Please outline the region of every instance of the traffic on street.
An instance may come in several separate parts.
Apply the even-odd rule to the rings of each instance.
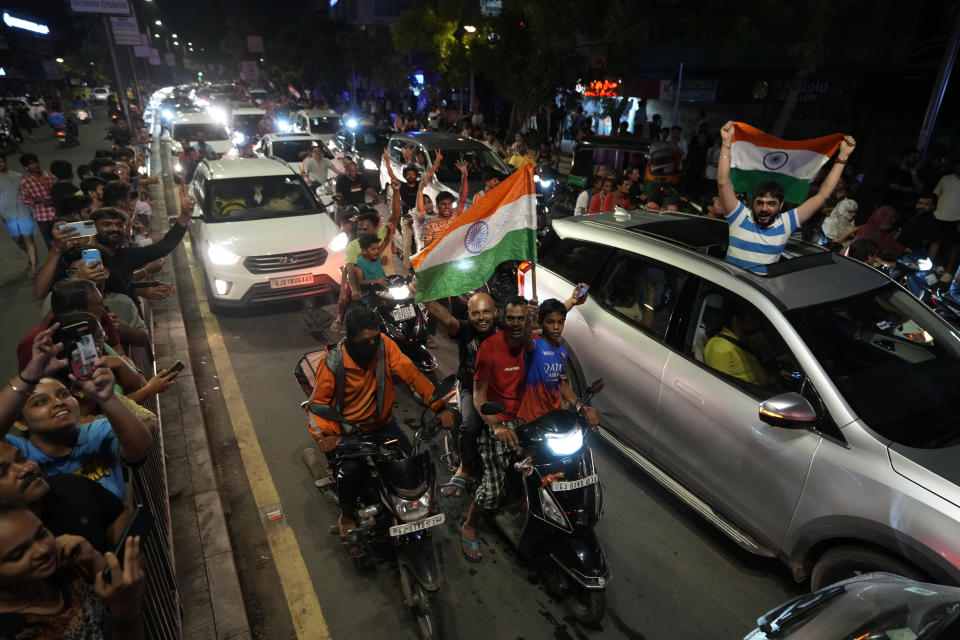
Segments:
[[[831,36],[869,3],[819,7],[816,20],[787,2],[767,15],[730,6],[711,23],[709,7],[663,6],[649,15],[621,1],[603,7],[489,0],[297,3],[221,9],[174,0],[73,0],[57,12],[15,1],[2,15],[0,59],[0,211],[9,239],[0,255],[0,308],[8,346],[0,416],[0,637],[102,639],[526,638],[941,639],[960,637],[960,153],[957,93],[949,81],[960,50],[960,10],[949,2],[891,3],[870,27],[898,45]],[[903,100],[886,100],[881,68],[902,83]]]

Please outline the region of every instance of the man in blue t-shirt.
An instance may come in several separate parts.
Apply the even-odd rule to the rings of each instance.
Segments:
[[[567,351],[560,343],[567,313],[567,305],[555,299],[548,299],[539,307],[538,316],[542,333],[541,337],[530,339],[525,345],[525,377],[518,416],[525,422],[530,422],[549,412],[560,408],[565,404],[574,405],[579,411],[578,398],[568,382],[566,375]],[[588,406],[585,410],[585,415],[592,426],[597,424],[597,413]]]
[[[791,234],[822,208],[835,189],[844,167],[855,147],[855,140],[850,136],[844,136],[833,166],[822,183],[818,192],[796,208],[783,213],[784,189],[779,182],[771,181],[760,184],[754,190],[751,210],[739,201],[730,181],[731,149],[735,127],[732,121],[726,123],[721,130],[722,145],[719,158],[717,179],[720,199],[729,227],[729,242],[726,257],[726,261],[756,273],[765,274],[768,265],[777,261]]]

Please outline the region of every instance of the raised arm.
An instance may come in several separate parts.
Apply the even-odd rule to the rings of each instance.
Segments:
[[[837,157],[832,168],[823,181],[817,193],[808,199],[796,209],[798,221],[801,225],[822,208],[827,199],[835,190],[849,157],[855,148],[856,143],[852,136],[846,135],[841,142]]]
[[[435,301],[430,301],[425,305],[428,312],[442,325],[447,329],[448,334],[452,337],[458,334],[460,327],[459,321],[451,314],[447,308]]]
[[[730,181],[731,149],[735,127],[733,121],[728,121],[721,129],[721,149],[718,161],[717,174],[717,181],[720,199],[724,212],[725,217],[733,213],[740,204]]]
[[[424,188],[431,180],[439,166],[443,156],[441,150],[436,150],[435,161],[419,185],[418,188],[416,204],[419,217],[422,218],[425,216],[425,208],[423,200],[423,192]]]
[[[31,359],[22,371],[0,390],[0,437],[6,434],[20,415],[30,395],[41,378],[51,374],[67,366],[68,362],[64,359],[57,359],[56,355],[63,347],[62,343],[53,343],[52,336],[60,324],[55,323],[36,335],[33,342]]]
[[[382,158],[382,162],[386,167],[388,175],[390,179],[391,183],[398,180],[393,171],[389,158],[389,147],[386,147],[383,152]]]
[[[456,167],[461,171],[461,181],[458,206],[453,215],[456,217],[460,215],[465,209],[469,190],[468,183],[468,164],[465,160],[461,160],[456,163]]]
[[[110,423],[119,443],[119,455],[125,462],[141,462],[148,454],[153,438],[150,428],[132,413],[114,394],[114,377],[103,358],[99,358],[94,364],[95,368],[92,376],[88,379],[74,381],[84,392],[98,403]]]

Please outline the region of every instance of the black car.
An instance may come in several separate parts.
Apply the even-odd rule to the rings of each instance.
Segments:
[[[330,149],[336,152],[340,152],[356,161],[360,172],[368,176],[370,180],[369,184],[374,185],[379,184],[379,170],[381,157],[390,137],[393,132],[390,128],[380,126],[359,124],[353,127],[347,125],[337,131],[329,144]]]

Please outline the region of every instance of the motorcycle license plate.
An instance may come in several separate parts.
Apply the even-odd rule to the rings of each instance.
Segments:
[[[405,305],[405,306],[394,308],[391,313],[395,321],[402,321],[415,317],[415,311],[413,305]]]
[[[442,524],[445,520],[445,515],[442,513],[415,522],[396,525],[392,526],[389,530],[389,536],[399,536],[430,528]]]
[[[938,279],[936,275],[932,273],[925,275],[925,282],[929,285],[933,285],[937,283]]]
[[[271,289],[275,289],[282,288],[313,284],[314,278],[312,274],[304,274],[300,275],[278,278],[274,278],[270,279],[269,284]]]
[[[551,483],[551,489],[556,492],[559,491],[568,491],[578,489],[587,486],[595,484],[598,482],[598,475],[594,474],[574,481],[563,481]]]

